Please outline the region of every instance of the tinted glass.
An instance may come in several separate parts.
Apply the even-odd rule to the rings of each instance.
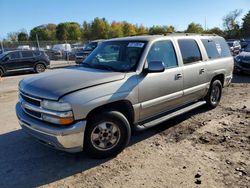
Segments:
[[[215,59],[221,57],[214,41],[210,39],[202,39],[202,42],[206,50],[207,54],[210,60],[211,59]]]
[[[11,53],[10,54],[10,59],[16,59],[20,58],[20,56],[19,52],[13,52]]]
[[[33,57],[33,53],[30,51],[23,51],[22,54],[23,59],[24,58],[28,58]]]
[[[175,51],[171,41],[158,41],[153,44],[148,54],[147,59],[148,62],[155,61],[162,61],[165,67],[167,68],[176,67],[177,65],[177,61]]]
[[[41,54],[41,52],[39,51],[35,51],[32,53],[36,56],[40,56]]]
[[[226,42],[225,39],[221,38],[215,38],[213,39],[216,45],[216,47],[220,55],[220,57],[230,57],[231,55],[231,53],[229,47]]]
[[[202,60],[201,54],[198,46],[195,40],[191,39],[179,39],[178,42],[182,56],[184,65],[185,64],[187,64],[195,62]]]

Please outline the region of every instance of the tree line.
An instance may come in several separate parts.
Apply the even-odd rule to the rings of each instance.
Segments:
[[[154,34],[158,34],[178,32],[197,33],[211,33],[217,34],[226,38],[250,38],[250,10],[242,19],[242,25],[237,21],[242,14],[242,10],[237,9],[231,12],[224,16],[222,20],[224,29],[220,29],[219,27],[215,27],[210,29],[204,29],[201,24],[195,23],[193,22],[188,25],[186,31],[176,31],[175,26],[158,26],[146,27],[142,25],[138,25],[129,23],[125,21],[119,22],[114,21],[110,23],[104,18],[95,18],[93,21],[89,22],[84,21],[82,25],[78,23],[74,22],[68,22],[57,24],[50,24],[42,25],[35,27],[28,33],[24,30],[17,32],[8,33],[5,41],[15,42],[20,41],[35,41],[37,38],[41,41],[74,41],[81,40],[85,41],[97,39],[104,39],[120,37],[147,34],[153,35]]]

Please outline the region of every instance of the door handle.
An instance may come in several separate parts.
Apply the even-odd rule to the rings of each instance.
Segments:
[[[201,73],[199,74],[205,73],[205,69],[203,68],[201,68],[199,73]]]
[[[175,76],[176,80],[180,80],[182,78],[182,74],[176,74]]]

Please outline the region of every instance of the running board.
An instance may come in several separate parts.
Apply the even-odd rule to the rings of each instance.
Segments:
[[[140,125],[140,124],[135,125],[136,130],[139,131],[147,129],[152,127],[165,121],[182,114],[192,110],[201,106],[207,103],[205,102],[207,101],[200,101],[198,102],[197,102],[189,106],[182,108],[179,110],[175,111],[171,113],[161,117],[145,123]]]

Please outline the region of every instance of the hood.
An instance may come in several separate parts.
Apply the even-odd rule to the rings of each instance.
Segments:
[[[238,55],[241,59],[242,60],[250,61],[250,52],[242,52]]]
[[[27,78],[23,80],[19,83],[19,89],[25,93],[35,97],[48,99],[53,100],[58,100],[61,96],[74,91],[106,83],[120,80],[125,77],[125,73],[117,72],[112,72],[103,70],[93,69],[81,67],[76,67],[72,68],[60,69],[46,72],[39,75]]]

